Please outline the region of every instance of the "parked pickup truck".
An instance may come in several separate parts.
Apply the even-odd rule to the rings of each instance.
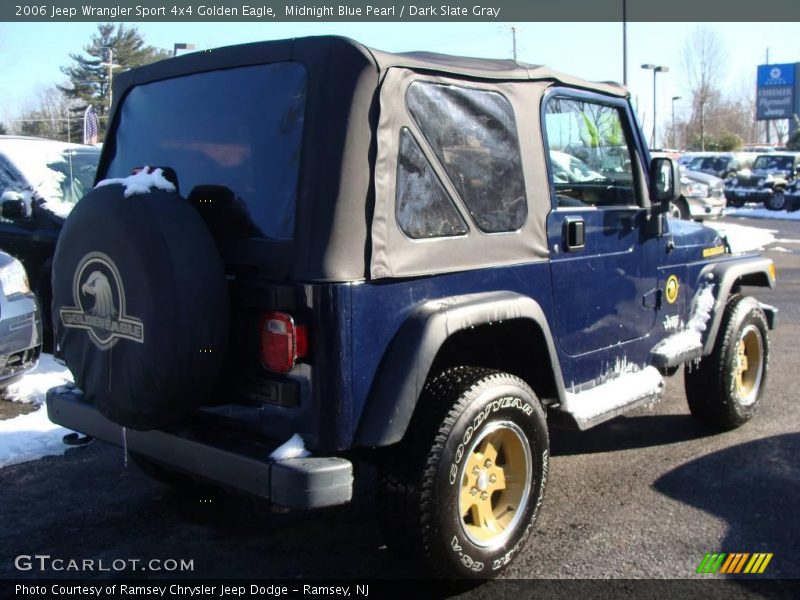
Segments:
[[[55,340],[77,384],[50,390],[46,404],[53,422],[122,447],[151,473],[178,486],[198,480],[260,496],[280,505],[309,509],[349,502],[354,488],[354,461],[373,461],[381,471],[378,498],[389,544],[443,577],[492,577],[512,561],[534,526],[548,478],[549,423],[584,429],[661,398],[665,378],[686,364],[686,391],[690,413],[713,430],[733,429],[750,420],[764,398],[776,310],[747,294],[749,289],[775,286],[775,265],[756,254],[732,255],[720,233],[693,222],[667,219],[670,203],[680,197],[680,173],[670,158],[651,159],[625,87],[586,81],[539,66],[425,53],[389,54],[332,36],[233,46],[167,60],[119,74],[96,186],[77,204],[63,227],[53,262]],[[553,176],[568,154],[580,148],[603,167],[599,176]]]

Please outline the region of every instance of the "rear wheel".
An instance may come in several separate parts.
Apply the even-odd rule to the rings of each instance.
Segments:
[[[445,371],[427,384],[420,399],[418,409],[404,441],[391,451],[383,466],[382,512],[385,527],[394,548],[424,559],[432,572],[445,577],[489,578],[499,573],[513,558],[523,543],[535,519],[543,496],[548,464],[548,437],[543,411],[532,390],[522,380],[507,374],[483,369],[460,367]]]
[[[688,403],[692,415],[704,424],[716,429],[727,430],[738,427],[752,418],[756,411],[766,383],[769,360],[769,345],[768,328],[764,312],[753,298],[737,296],[729,301],[724,313],[719,335],[714,350],[695,367],[687,367],[685,382]]]
[[[780,211],[786,209],[787,201],[785,191],[781,188],[777,188],[764,202],[766,208],[775,211]]]

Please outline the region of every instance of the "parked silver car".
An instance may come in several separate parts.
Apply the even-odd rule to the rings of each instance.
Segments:
[[[709,174],[691,170],[681,167],[681,197],[670,204],[670,214],[673,218],[702,220],[703,219],[713,219],[721,217],[726,206],[724,180]],[[651,152],[652,157],[666,156],[666,154],[657,152]]]
[[[29,284],[27,275],[21,262],[4,252],[0,252],[0,389],[5,387],[20,377],[26,372],[36,366],[42,349],[42,326],[39,309]]]

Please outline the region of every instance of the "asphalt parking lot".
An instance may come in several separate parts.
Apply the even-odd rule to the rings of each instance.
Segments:
[[[682,373],[668,380],[665,401],[582,433],[554,429],[551,435],[552,457],[548,487],[540,519],[526,547],[504,576],[510,578],[675,578],[710,577],[694,573],[707,552],[770,552],[774,554],[764,577],[800,578],[800,523],[795,516],[800,490],[800,415],[796,404],[800,369],[796,341],[800,335],[800,222],[737,220],[742,224],[777,230],[776,241],[766,252],[777,264],[778,288],[757,293],[758,298],[780,308],[779,328],[771,334],[772,360],[768,388],[757,418],[737,431],[711,435],[694,422],[686,407]],[[250,498],[213,494],[182,497],[150,479],[126,460],[121,449],[95,443],[59,455],[0,469],[0,502],[3,518],[0,539],[0,577],[94,576],[90,573],[18,571],[12,559],[21,554],[46,554],[67,559],[181,559],[193,561],[193,570],[168,573],[174,577],[319,578],[405,578],[417,576],[415,564],[388,551],[378,527],[371,490],[375,475],[365,469],[358,488],[359,496],[351,505],[313,512],[277,512]],[[129,571],[122,574],[138,577],[165,573]]]

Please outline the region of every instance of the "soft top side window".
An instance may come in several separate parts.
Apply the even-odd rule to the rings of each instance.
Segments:
[[[406,101],[409,112],[427,141],[478,228],[485,233],[518,231],[524,224],[527,216],[527,207],[516,124],[512,106],[506,98],[499,92],[417,81],[408,86]]]
[[[402,128],[400,135],[400,147],[398,163],[396,191],[396,211],[398,224],[404,233],[413,239],[419,239],[465,235],[468,231],[467,226],[408,128]]]
[[[625,118],[621,108],[608,104],[575,98],[556,96],[547,101],[545,112],[545,124],[550,171],[558,207],[591,207],[602,208],[640,205],[635,184],[631,158],[633,151],[624,126]]]

